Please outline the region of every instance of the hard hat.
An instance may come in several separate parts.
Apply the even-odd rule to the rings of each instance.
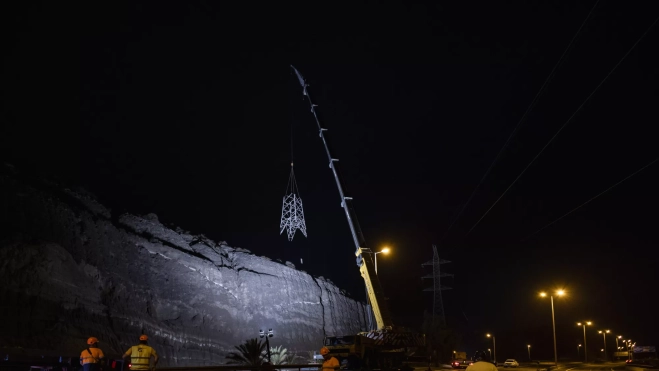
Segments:
[[[148,336],[143,334],[143,336],[142,334],[139,338],[140,341],[144,341],[148,340]]]
[[[89,339],[88,337],[87,343],[88,345],[92,345],[99,342],[99,340],[95,337],[90,337]]]
[[[322,355],[326,355],[330,353],[330,350],[326,347],[322,347],[320,350],[320,354]]]

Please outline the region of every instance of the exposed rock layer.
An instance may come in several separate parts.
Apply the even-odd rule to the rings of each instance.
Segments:
[[[4,299],[0,305],[0,348],[33,349],[42,353],[76,355],[82,350],[88,336],[97,336],[106,352],[118,354],[134,343],[141,332],[150,335],[150,344],[157,348],[162,358],[161,365],[211,365],[225,362],[224,355],[236,345],[257,335],[259,329],[273,329],[276,333],[271,342],[300,352],[319,348],[324,335],[354,333],[365,328],[364,305],[347,297],[331,282],[294,269],[291,264],[282,264],[254,255],[248,251],[165,227],[152,214],[144,217],[129,215],[114,217],[108,210],[82,191],[76,192],[50,184],[24,181],[12,176],[0,176],[0,297]]]

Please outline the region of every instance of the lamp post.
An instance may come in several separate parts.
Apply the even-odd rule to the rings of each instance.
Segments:
[[[495,366],[496,364],[496,345],[495,336],[488,333],[488,334],[485,335],[489,338],[490,337],[491,337],[493,341],[493,359]]]
[[[527,345],[528,354],[529,362],[531,361],[531,355],[530,351],[531,345]]]
[[[586,328],[587,324],[588,326],[592,325],[592,322],[590,321],[586,321],[584,322],[580,322],[576,324],[579,326],[583,326],[584,342],[584,362],[587,362],[587,349],[586,332]]]
[[[626,344],[627,346],[628,355],[628,359],[632,360],[633,345],[631,339],[628,339]]]
[[[260,338],[261,338],[265,337],[266,341],[267,353],[268,361],[271,365],[271,355],[269,342],[268,338],[273,336],[273,330],[271,329],[269,329],[267,333],[263,330],[259,330],[259,334]]]
[[[384,247],[381,251],[377,252],[374,252],[375,267],[375,271],[377,275],[377,254],[384,253],[385,255],[389,253],[390,251],[391,250],[387,247]]]
[[[556,335],[555,324],[554,308],[553,301],[553,295],[549,295],[550,296],[552,313],[553,336],[554,343],[554,347],[555,365],[558,366],[557,357]],[[557,290],[555,294],[558,296],[562,296],[566,294],[564,290]],[[540,295],[542,297],[546,297],[547,295],[545,292],[541,292]]]
[[[606,360],[608,359],[607,355],[606,338],[606,334],[611,332],[609,331],[611,330],[601,330],[597,332],[600,333],[603,335],[604,345],[604,359]]]
[[[578,353],[578,359],[580,359],[580,349],[582,345],[580,344],[579,343],[577,347]]]
[[[616,348],[620,347],[619,346],[618,340],[623,338],[622,337],[621,335],[620,335],[616,337]]]

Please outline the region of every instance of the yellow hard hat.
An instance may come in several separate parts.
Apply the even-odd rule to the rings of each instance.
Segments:
[[[90,337],[89,339],[88,337],[87,343],[88,345],[92,345],[99,342],[99,340],[95,337]]]
[[[322,355],[326,355],[330,353],[330,350],[326,347],[322,347],[320,350],[320,354]]]
[[[148,340],[148,336],[143,334],[143,336],[142,334],[139,338],[140,341],[144,341]]]

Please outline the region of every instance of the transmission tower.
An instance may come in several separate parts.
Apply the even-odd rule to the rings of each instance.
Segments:
[[[433,259],[422,264],[422,266],[432,266],[433,273],[422,277],[424,279],[433,279],[433,286],[423,290],[426,291],[432,291],[434,299],[433,302],[433,321],[437,320],[442,326],[446,326],[446,322],[443,304],[442,291],[452,289],[449,287],[441,286],[441,277],[453,277],[453,274],[443,273],[440,269],[440,265],[450,263],[450,261],[439,258],[436,245],[433,245]]]

